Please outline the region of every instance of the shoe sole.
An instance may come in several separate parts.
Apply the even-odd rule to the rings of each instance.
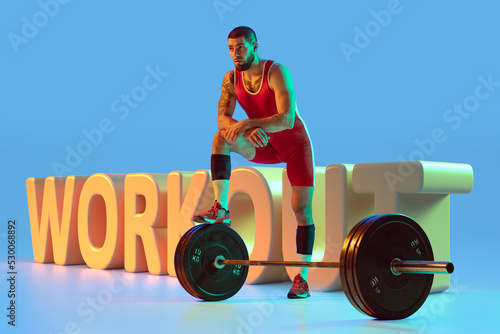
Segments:
[[[224,221],[211,220],[211,219],[208,220],[204,218],[197,216],[196,215],[193,219],[194,222],[205,224],[222,224],[228,226],[232,225],[231,224],[230,220]]]
[[[310,297],[310,295],[308,292],[307,294],[299,295],[293,294],[295,295],[288,295],[286,296],[290,299],[304,299]]]

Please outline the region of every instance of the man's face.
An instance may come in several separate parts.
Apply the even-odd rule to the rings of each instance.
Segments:
[[[247,41],[243,36],[238,38],[228,38],[228,46],[231,58],[232,58],[236,68],[239,71],[245,71],[250,68],[254,60],[257,47],[257,43],[255,41],[254,43]]]

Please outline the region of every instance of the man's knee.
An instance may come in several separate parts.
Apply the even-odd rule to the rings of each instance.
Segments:
[[[308,225],[313,224],[312,217],[312,208],[309,206],[299,206],[294,208],[294,210],[298,224],[301,225]]]
[[[215,133],[213,143],[214,141],[214,144],[218,143],[218,144],[222,143],[226,143],[227,142],[223,136],[221,131],[219,131]]]
[[[224,137],[221,132],[222,131],[218,131],[214,136],[213,144],[213,148],[216,149],[227,149],[230,145]]]

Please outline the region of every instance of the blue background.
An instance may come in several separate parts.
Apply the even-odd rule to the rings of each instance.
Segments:
[[[316,165],[407,160],[419,150],[416,142],[430,139],[434,129],[442,128],[447,138],[424,154],[424,160],[465,163],[471,164],[476,175],[472,194],[451,196],[451,256],[461,283],[469,287],[494,288],[499,270],[489,261],[498,257],[498,223],[494,217],[499,198],[498,166],[500,149],[499,122],[500,86],[458,125],[444,119],[446,111],[475,93],[481,76],[500,83],[499,4],[494,1],[400,1],[399,11],[378,31],[372,30],[369,43],[347,58],[341,49],[342,42],[355,46],[356,29],[373,28],[374,13],[386,10],[390,1],[218,1],[72,1],[50,9],[53,15],[40,15],[42,1],[3,1],[0,12],[0,51],[1,119],[0,123],[2,175],[0,182],[0,220],[5,228],[0,233],[2,260],[6,255],[6,221],[11,218],[18,220],[19,257],[32,261],[31,242],[25,183],[27,177],[46,177],[59,174],[53,163],[66,164],[67,148],[75,149],[86,138],[83,132],[97,128],[103,119],[110,119],[112,131],[103,135],[102,141],[91,147],[78,163],[63,175],[91,175],[98,172],[115,173],[190,171],[209,168],[211,141],[216,128],[217,106],[223,74],[234,67],[228,53],[226,35],[237,25],[249,25],[257,32],[260,58],[277,60],[288,68],[293,77],[300,112],[306,122],[314,144]],[[127,116],[113,111],[112,103],[142,84],[148,66],[169,73]],[[13,34],[22,35],[26,20],[39,23],[38,31],[16,48],[11,41]],[[249,164],[242,158],[234,156],[233,167]],[[225,10],[215,8],[217,3],[226,5]],[[244,117],[240,109],[235,118]]]

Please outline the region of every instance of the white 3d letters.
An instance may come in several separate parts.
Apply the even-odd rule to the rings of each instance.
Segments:
[[[190,228],[194,226],[191,218],[199,211],[207,211],[213,202],[213,195],[210,196],[213,190],[210,180],[210,175],[206,170],[202,170],[195,172],[171,172],[168,176],[168,225],[168,249],[167,253],[168,263],[168,274],[175,276],[174,260],[175,250],[180,237]]]
[[[123,216],[123,209],[124,183],[125,175],[111,174],[95,174],[88,178],[82,189],[78,209],[78,237],[83,258],[88,266],[94,269],[110,269],[123,268],[124,262],[124,250],[123,233],[124,229]]]
[[[212,206],[214,198],[210,172],[200,170],[195,172],[174,171],[168,174],[95,174],[89,177],[83,176],[28,178],[26,182],[34,260],[39,263],[55,263],[60,265],[85,264],[94,269],[124,268],[130,272],[148,272],[152,274],[175,276],[174,259],[175,250],[180,237],[194,225],[192,218],[194,214],[207,210]],[[450,194],[462,194],[470,192],[473,186],[473,172],[470,165],[421,161],[351,164],[336,164],[316,168],[316,182],[313,200],[313,215],[316,231],[313,261],[337,262],[345,236],[358,221],[369,215],[395,212],[405,214],[413,218],[423,227],[431,242],[436,260],[447,261],[450,257]],[[249,251],[250,259],[296,261],[296,220],[291,205],[291,187],[285,170],[281,168],[259,167],[239,167],[232,171],[229,190],[229,207],[233,229],[241,235]],[[277,267],[251,267],[246,283],[258,283],[279,281],[294,277],[297,269]],[[338,269],[310,268],[308,279],[311,289],[324,291],[340,289]],[[432,291],[442,291],[449,287],[449,276],[439,274],[434,280]]]
[[[139,272],[148,271],[152,274],[167,274],[167,175],[161,174],[128,174],[125,179],[124,216],[124,236],[125,258],[124,262],[125,270],[129,272]]]
[[[80,192],[87,178],[88,177],[70,176],[66,178],[58,177],[49,177],[45,179],[39,178],[28,178],[27,185],[28,203],[32,238],[33,252],[35,261],[39,263],[47,263],[54,262],[60,265],[64,265],[83,264],[84,262],[80,252],[78,240],[77,227],[77,217],[78,213],[77,208],[80,197]]]
[[[246,203],[247,207],[253,207],[254,215],[248,215],[241,220],[237,218],[232,223],[233,227],[240,235],[247,245],[251,245],[250,259],[273,259],[282,260],[281,241],[281,199],[282,169],[278,168],[260,167],[256,168],[248,167],[239,167],[232,172],[229,190],[229,196],[230,202],[229,206],[230,212],[244,210],[235,208],[238,194],[247,194],[251,200],[250,203]],[[250,267],[246,283],[261,283],[282,280],[284,272],[283,267]],[[253,222],[247,218],[255,216]]]

